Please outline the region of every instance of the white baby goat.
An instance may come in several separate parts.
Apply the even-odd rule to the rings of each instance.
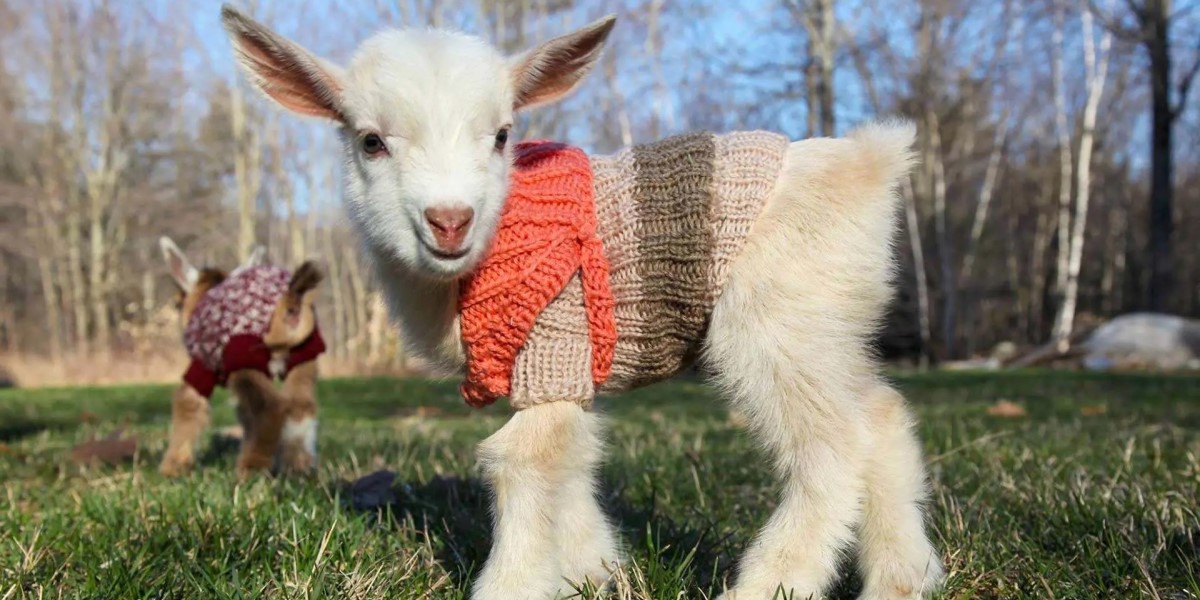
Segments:
[[[842,553],[857,535],[865,599],[921,598],[942,580],[942,562],[924,532],[922,503],[928,491],[919,445],[903,398],[884,383],[868,346],[891,294],[896,184],[908,171],[913,130],[907,125],[870,125],[842,139],[808,139],[787,146],[781,172],[716,302],[704,342],[704,358],[736,408],[748,416],[752,433],[769,450],[782,483],[781,503],[743,558],[728,599],[765,600],[781,587],[797,598],[819,597],[835,578]],[[472,270],[486,253],[504,206],[513,156],[507,137],[516,112],[562,99],[592,70],[615,20],[611,16],[510,59],[479,38],[445,31],[385,31],[363,42],[347,68],[337,68],[226,5],[222,16],[242,67],[267,96],[293,112],[330,121],[339,126],[346,168],[348,209],[409,347],[429,359],[461,370],[464,357],[456,312],[457,280]],[[616,532],[597,503],[594,485],[603,443],[601,419],[574,402],[546,402],[522,410],[477,449],[495,500],[494,544],[471,595],[476,599],[550,598],[584,580],[603,581],[621,558]]]

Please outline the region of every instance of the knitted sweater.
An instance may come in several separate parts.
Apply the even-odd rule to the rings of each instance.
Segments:
[[[464,396],[477,407],[506,395],[515,409],[562,399],[588,406],[597,392],[614,393],[668,379],[689,365],[698,355],[712,310],[735,261],[779,176],[789,139],[769,132],[738,132],[729,134],[693,133],[588,159],[590,169],[582,169],[579,150],[544,142],[519,146],[510,195],[491,250],[476,272],[462,282],[460,320],[468,362]],[[480,289],[503,290],[491,303],[480,303]],[[608,337],[608,322],[615,328],[615,341]]]
[[[591,349],[578,348],[571,354],[589,359],[587,378],[597,385],[605,381],[611,368],[616,335],[607,261],[597,231],[589,158],[581,150],[552,142],[535,141],[517,144],[509,194],[488,258],[462,285],[459,301],[462,337],[468,358],[467,373],[460,391],[471,406],[483,406],[512,392],[511,378],[514,362],[543,309],[553,301],[578,272],[581,278],[587,310],[582,323],[586,330],[577,341],[591,342]]]
[[[238,271],[203,295],[189,319],[184,332],[184,345],[192,361],[184,376],[185,382],[207,398],[217,385],[224,385],[229,374],[238,370],[253,369],[273,377],[282,377],[297,365],[316,359],[326,348],[315,323],[313,332],[302,344],[292,349],[279,362],[263,341],[276,306],[287,290],[292,274],[285,269],[274,266],[257,266]]]

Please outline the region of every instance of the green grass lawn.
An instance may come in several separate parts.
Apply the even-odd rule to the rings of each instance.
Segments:
[[[473,473],[473,446],[505,421],[501,408],[472,412],[459,401],[451,384],[377,379],[325,381],[321,388],[320,475],[315,481],[258,481],[235,486],[231,452],[207,452],[192,477],[169,482],[155,472],[165,445],[169,390],[158,386],[0,392],[0,597],[183,598],[333,597],[340,598],[462,598],[488,550],[487,496]],[[1200,588],[1200,378],[1031,373],[994,375],[940,374],[899,378],[899,383],[916,407],[934,484],[931,523],[950,570],[945,598],[1199,598]],[[620,598],[704,598],[732,577],[733,563],[775,503],[768,466],[718,400],[703,386],[676,382],[611,400],[603,405],[613,419],[612,449],[605,473],[605,501],[624,529],[633,559],[618,581]],[[140,439],[135,460],[116,466],[80,466],[69,461],[71,447],[122,426]],[[342,484],[382,468],[396,471],[395,501],[384,509],[358,509]],[[1028,409],[1025,418],[990,417],[985,409],[1002,398]],[[852,598],[858,587],[849,560],[834,598]],[[235,422],[229,403],[220,395],[213,406],[217,426]]]

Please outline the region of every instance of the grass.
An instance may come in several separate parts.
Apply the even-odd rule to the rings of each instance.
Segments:
[[[166,481],[154,471],[165,445],[169,390],[159,387],[87,388],[0,393],[0,599],[43,597],[104,598],[463,598],[489,544],[487,495],[473,475],[472,445],[504,423],[499,407],[474,414],[462,405],[450,384],[381,379],[328,381],[322,384],[321,472],[315,481],[258,480],[238,487],[232,479],[232,454],[209,452],[192,477]],[[1200,378],[1035,373],[1031,374],[938,374],[900,378],[899,383],[916,406],[934,483],[932,526],[951,572],[944,598],[1200,598]],[[690,383],[672,383],[608,401],[614,429],[611,459],[605,471],[605,501],[624,527],[633,561],[619,577],[619,598],[709,598],[731,577],[734,561],[775,503],[767,464],[708,390]],[[124,425],[141,440],[134,461],[115,467],[78,466],[66,459],[72,446]],[[396,471],[396,501],[384,509],[357,509],[342,484],[381,468]],[[1025,418],[990,417],[985,409],[1002,398],[1028,409]],[[232,408],[219,396],[213,408],[217,425],[233,423]],[[834,592],[834,598],[853,598],[859,583],[848,574]]]

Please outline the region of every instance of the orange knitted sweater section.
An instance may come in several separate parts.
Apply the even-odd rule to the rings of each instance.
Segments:
[[[478,268],[461,283],[459,303],[461,333],[466,353],[466,375],[460,391],[471,406],[483,407],[511,393],[511,378],[516,358],[542,310],[561,292],[576,272],[581,274],[591,347],[592,379],[597,386],[606,380],[611,370],[616,338],[614,303],[609,281],[609,266],[597,229],[593,181],[589,159],[581,149],[554,142],[533,141],[517,144],[510,189],[490,251]]]

